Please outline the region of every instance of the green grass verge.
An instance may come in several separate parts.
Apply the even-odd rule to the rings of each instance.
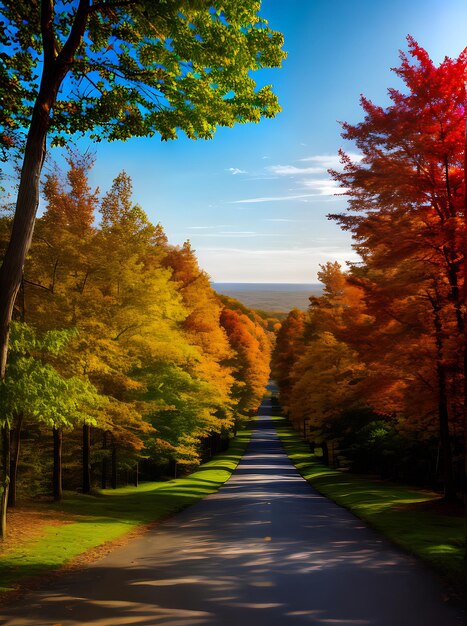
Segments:
[[[231,442],[228,450],[204,464],[195,472],[189,476],[165,482],[141,483],[137,488],[133,486],[100,492],[97,496],[85,495],[67,492],[62,502],[58,504],[41,505],[39,510],[56,513],[51,516],[51,522],[44,525],[40,536],[0,556],[0,591],[9,591],[17,587],[25,579],[50,573],[76,557],[107,542],[115,540],[139,526],[163,519],[214,492],[228,479],[242,457],[251,437],[251,430],[244,430]],[[57,525],[56,520],[67,520]]]
[[[308,445],[303,442],[283,417],[273,417],[276,429],[287,454],[303,477],[321,493],[367,522],[401,547],[420,557],[431,565],[457,589],[461,589],[464,548],[464,524],[462,516],[443,511],[441,507],[436,507],[439,494],[385,481],[373,480],[331,469],[317,462],[311,454]]]

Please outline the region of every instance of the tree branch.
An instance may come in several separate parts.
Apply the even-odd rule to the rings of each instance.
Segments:
[[[115,341],[117,341],[123,334],[129,330],[138,328],[140,326],[137,324],[133,324],[126,327],[116,335],[113,339]]]
[[[41,23],[41,34],[44,52],[44,62],[46,66],[50,67],[55,60],[56,54],[56,44],[53,23],[54,7],[53,0],[42,0],[41,5],[41,15],[40,19]]]
[[[73,24],[69,36],[57,58],[57,62],[60,66],[60,70],[66,72],[73,61],[76,52],[81,43],[86,27],[90,11],[90,0],[80,0]]]
[[[24,278],[23,277],[23,282],[26,284],[37,287],[46,291],[53,293],[53,289],[49,287],[47,287],[41,284],[30,281]]]
[[[129,6],[136,4],[136,0],[121,0],[114,2],[100,2],[93,4],[90,8],[90,12],[96,12],[102,10],[111,9]]]

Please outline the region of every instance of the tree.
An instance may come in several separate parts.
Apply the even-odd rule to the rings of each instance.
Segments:
[[[255,324],[249,317],[244,314],[228,308],[224,308],[221,315],[221,323],[225,330],[234,353],[230,363],[233,368],[236,381],[232,392],[236,402],[237,419],[251,414],[257,410],[263,396],[270,375],[270,345],[264,330],[259,324]]]
[[[209,276],[199,268],[195,253],[187,240],[182,247],[169,248],[163,263],[173,270],[172,278],[178,286],[187,314],[182,324],[186,336],[189,342],[198,348],[201,358],[194,368],[195,375],[207,383],[216,391],[213,395],[216,400],[212,407],[212,414],[218,416],[218,427],[214,429],[217,433],[231,425],[231,391],[234,381],[231,368],[228,363],[232,356],[232,350],[226,333],[220,322],[222,306],[211,286]]]
[[[3,445],[1,521],[0,526],[0,535],[4,538],[6,530],[6,503],[11,492],[10,505],[14,506],[16,501],[16,475],[20,445],[21,426],[24,419],[34,421],[53,429],[54,433],[54,498],[61,499],[61,438],[58,433],[84,420],[90,423],[95,423],[95,411],[101,401],[95,389],[88,381],[82,381],[74,377],[64,378],[49,361],[62,352],[70,342],[73,332],[67,331],[51,331],[40,336],[27,324],[15,322],[12,334],[12,354],[8,366],[8,376],[1,382],[2,390],[1,398]],[[15,443],[12,459],[9,441],[13,425],[15,433]]]
[[[298,430],[302,428],[305,420],[309,421],[311,434],[315,441],[326,444],[334,423],[341,415],[345,408],[354,404],[359,396],[360,382],[366,375],[365,368],[356,351],[342,335],[344,330],[351,326],[355,331],[355,324],[350,324],[355,317],[360,321],[359,290],[352,286],[338,263],[326,263],[317,274],[324,286],[322,295],[311,297],[309,310],[306,315],[292,311],[284,324],[276,345],[276,355],[274,363],[281,381],[281,394],[285,395],[289,417]]]
[[[405,331],[400,351],[408,356],[415,347],[414,334],[425,334],[425,345],[417,343],[422,353],[430,346],[431,372],[425,380],[435,392],[444,463],[446,497],[454,496],[450,474],[450,424],[458,412],[459,397],[452,382],[460,376],[466,377],[464,344],[465,338],[465,277],[463,269],[467,232],[464,227],[465,213],[464,157],[466,96],[465,77],[467,49],[455,60],[447,58],[436,68],[427,53],[409,37],[409,55],[401,54],[402,64],[396,71],[406,84],[407,92],[390,89],[391,104],[383,109],[362,97],[365,119],[357,125],[344,124],[344,137],[354,141],[363,154],[362,162],[354,163],[342,153],[344,171],[332,173],[349,194],[349,214],[333,217],[354,234],[355,246],[366,266],[366,283],[369,300],[380,306],[380,329],[386,323]],[[419,375],[428,373],[419,368]],[[459,400],[465,406],[465,396]]]
[[[303,350],[304,345],[305,313],[298,309],[292,309],[279,328],[271,362],[272,376],[278,386],[280,394],[279,399],[281,406],[287,415],[292,399],[291,394],[294,381],[294,366]]]
[[[257,90],[249,72],[264,67],[278,67],[284,57],[281,34],[271,31],[258,15],[259,2],[229,0],[221,4],[190,0],[132,0],[121,2],[81,0],[43,0],[32,4],[27,0],[6,0],[2,3],[0,40],[4,48],[1,67],[3,107],[1,120],[6,131],[0,136],[2,148],[9,149],[23,130],[28,130],[11,238],[0,269],[0,377],[4,376],[7,356],[9,324],[27,253],[31,242],[39,197],[39,182],[46,151],[46,139],[50,133],[55,143],[63,143],[65,133],[90,132],[93,139],[126,139],[133,136],[152,136],[158,133],[163,140],[175,138],[180,129],[193,139],[212,137],[217,125],[231,126],[236,122],[259,121],[262,116],[272,117],[280,110],[270,85]],[[34,72],[40,67],[40,77]]]

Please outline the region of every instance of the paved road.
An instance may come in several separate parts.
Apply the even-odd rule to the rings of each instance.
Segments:
[[[442,603],[442,589],[437,579],[416,562],[392,547],[350,514],[316,493],[298,474],[285,455],[268,418],[269,406],[265,401],[258,425],[247,453],[230,480],[220,491],[186,510],[144,536],[115,551],[85,570],[66,575],[45,591],[32,594],[19,606],[0,609],[0,622],[10,626],[76,625],[103,626],[131,625],[144,626],[354,626],[459,626],[461,619],[457,610]]]

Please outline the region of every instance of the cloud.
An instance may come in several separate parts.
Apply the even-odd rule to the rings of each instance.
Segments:
[[[272,237],[283,236],[276,233],[259,233],[255,231],[224,231],[226,232],[210,233],[201,233],[192,235],[195,237],[222,238],[237,238],[268,237]]]
[[[312,197],[321,194],[298,194],[300,195],[282,196],[262,197],[246,199],[232,201],[231,204],[259,203],[269,202],[284,201],[299,199],[303,198]]]
[[[228,168],[224,171],[230,172],[232,175],[245,174],[248,172],[244,170],[237,168],[231,167],[229,168]]]
[[[337,169],[341,169],[339,155],[315,155],[301,159],[301,162],[311,163],[310,167],[299,167],[295,165],[285,165],[281,164],[265,167],[265,171],[271,172],[280,177],[291,177],[295,179],[296,185],[296,189],[289,189],[290,192],[300,192],[302,187],[303,190],[313,191],[315,193],[290,195],[282,198],[278,196],[252,199],[236,202],[263,202],[292,199],[307,202],[306,198],[309,198],[314,196],[330,198],[339,194],[345,194],[347,190],[339,186],[339,183],[331,179],[327,173],[330,168]],[[355,162],[360,161],[364,156],[354,153],[349,153],[348,156]]]
[[[340,158],[338,154],[332,155],[316,155],[299,159],[300,162],[306,162],[317,163],[321,167],[325,169],[339,169],[341,166]],[[347,155],[352,161],[358,163],[363,159],[363,155],[355,153],[349,152],[348,151]]]
[[[274,165],[266,168],[269,171],[281,176],[318,174],[326,171],[324,167],[312,167],[302,168],[291,165]]]
[[[346,192],[346,188],[340,187],[338,182],[331,179],[311,179],[303,181],[304,186],[310,189],[316,190],[317,194],[321,196],[333,196],[338,193],[341,194]]]

